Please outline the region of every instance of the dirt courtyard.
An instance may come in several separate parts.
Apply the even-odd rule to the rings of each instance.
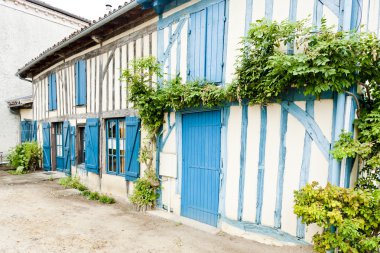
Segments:
[[[266,245],[221,233],[215,235],[192,228],[179,223],[136,212],[127,203],[117,203],[113,205],[106,205],[90,201],[79,195],[62,194],[63,188],[59,186],[57,181],[42,173],[35,173],[28,175],[14,176],[0,170],[0,252],[50,252],[180,252],[222,252],[283,253],[290,252],[294,253],[311,252],[309,247],[275,247]]]

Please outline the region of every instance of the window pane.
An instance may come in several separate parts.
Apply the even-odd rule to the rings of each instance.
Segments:
[[[125,161],[124,157],[120,157],[120,174],[124,174],[125,172],[125,162],[123,161]]]
[[[125,121],[123,120],[119,120],[119,137],[120,139],[124,139],[125,137]]]
[[[108,170],[111,171],[112,171],[112,156],[109,156],[108,159]]]
[[[113,161],[112,159],[113,163],[113,168],[114,170],[112,171],[116,172],[117,164],[116,157],[113,157]]]
[[[120,142],[119,146],[120,150],[121,151],[125,149],[125,143],[124,139],[121,139]]]

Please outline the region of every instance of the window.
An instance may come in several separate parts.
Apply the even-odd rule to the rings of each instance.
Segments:
[[[76,93],[76,105],[85,105],[86,103],[86,89],[87,85],[86,68],[86,61],[82,60],[75,62],[75,73]]]
[[[56,78],[56,73],[53,73],[48,76],[48,107],[49,111],[52,111],[57,109],[57,97]]]
[[[58,157],[63,157],[63,142],[62,127],[62,123],[56,123],[56,155]]]
[[[84,164],[85,162],[85,154],[86,150],[85,141],[85,127],[79,127],[78,130],[79,135],[78,152],[78,164]]]
[[[125,173],[125,148],[126,144],[125,123],[125,119],[113,119],[111,120],[107,120],[106,128],[107,134],[106,139],[107,137],[107,172],[111,174],[124,175]]]
[[[188,53],[188,80],[205,80],[219,84],[223,82],[224,52],[225,13],[225,0],[212,5],[200,11],[191,14],[189,22]]]

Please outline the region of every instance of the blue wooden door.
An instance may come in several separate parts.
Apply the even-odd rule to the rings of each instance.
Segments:
[[[51,170],[51,153],[50,134],[50,124],[46,122],[44,122],[43,125],[43,132],[42,130],[43,136],[43,166],[44,170],[49,171]]]
[[[67,175],[71,175],[71,169],[70,150],[70,123],[67,121],[65,121],[63,125],[63,167],[64,171]]]
[[[221,125],[221,118],[220,111],[212,111],[208,112],[202,112],[198,113],[184,114],[182,120],[183,127],[182,132],[182,153],[183,157],[182,172],[182,188],[181,211],[182,215],[213,226],[217,226],[218,218],[220,175]]]

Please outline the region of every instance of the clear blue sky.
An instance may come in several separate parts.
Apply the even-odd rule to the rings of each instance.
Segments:
[[[72,13],[91,20],[96,20],[101,16],[103,16],[106,12],[105,4],[110,2],[113,6],[113,8],[117,8],[120,5],[124,4],[125,0],[41,0],[51,5],[62,9]]]

